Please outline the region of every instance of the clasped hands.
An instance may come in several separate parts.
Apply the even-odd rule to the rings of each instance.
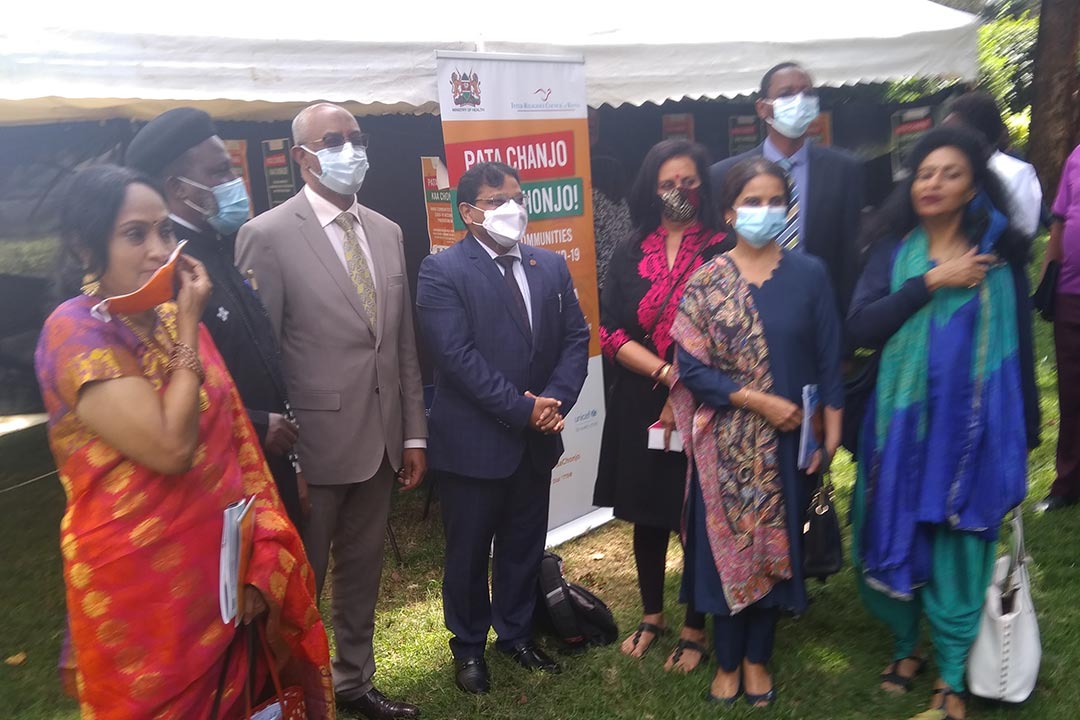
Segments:
[[[562,403],[556,399],[537,396],[527,390],[524,394],[527,398],[534,400],[533,408],[529,422],[530,428],[542,433],[550,435],[559,433],[565,428],[565,422],[563,417],[558,411]]]

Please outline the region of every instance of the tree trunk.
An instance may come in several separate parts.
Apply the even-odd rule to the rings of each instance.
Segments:
[[[1080,49],[1080,3],[1076,0],[1042,0],[1033,84],[1034,94],[1029,139],[1029,159],[1037,169],[1047,201],[1051,202],[1056,192],[1064,161],[1080,137],[1080,73],[1077,66]]]

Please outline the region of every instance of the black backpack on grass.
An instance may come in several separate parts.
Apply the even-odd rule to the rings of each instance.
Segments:
[[[602,601],[585,588],[566,581],[562,573],[562,557],[546,551],[540,567],[538,582],[538,597],[534,614],[534,625],[536,630],[561,640],[568,651],[583,651],[589,646],[610,644],[618,638],[618,630],[612,613]]]

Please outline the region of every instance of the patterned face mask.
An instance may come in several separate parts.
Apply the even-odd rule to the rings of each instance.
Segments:
[[[700,196],[697,188],[687,189],[675,187],[660,196],[663,214],[667,219],[680,223],[687,222],[696,216],[700,205]]]

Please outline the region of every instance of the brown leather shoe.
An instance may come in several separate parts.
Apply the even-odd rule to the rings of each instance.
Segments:
[[[403,702],[389,699],[375,687],[357,699],[346,699],[336,695],[336,704],[338,709],[359,713],[368,720],[393,720],[399,718],[416,718],[420,716],[420,710],[418,706]]]

